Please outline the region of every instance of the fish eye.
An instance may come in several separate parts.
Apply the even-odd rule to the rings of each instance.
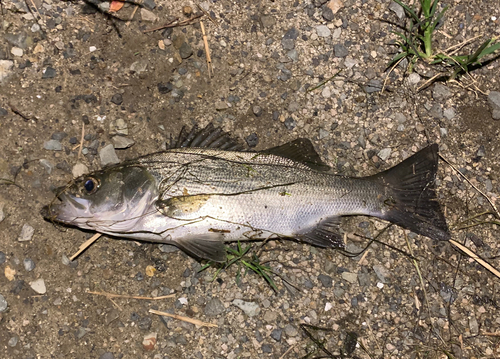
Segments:
[[[88,177],[84,182],[84,188],[87,193],[88,194],[92,194],[96,192],[99,187],[99,182],[95,179],[91,177]]]

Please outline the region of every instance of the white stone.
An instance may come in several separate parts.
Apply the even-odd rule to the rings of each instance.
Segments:
[[[30,286],[36,293],[41,294],[45,294],[46,292],[46,286],[44,280],[41,278],[37,279],[37,280],[30,282]]]
[[[321,93],[324,98],[327,99],[331,97],[331,91],[329,87],[327,86],[325,86],[322,91]]]
[[[331,36],[331,32],[329,28],[325,25],[320,25],[316,26],[316,31],[318,36],[321,37],[327,37]]]
[[[23,49],[22,49],[18,47],[12,47],[11,50],[11,54],[18,57],[22,57],[24,53]]]
[[[26,223],[25,223],[22,228],[18,238],[18,241],[22,242],[26,241],[30,241],[32,239],[34,232],[34,228],[30,225]]]
[[[390,156],[392,151],[391,148],[385,148],[378,152],[378,156],[381,160],[386,161]]]
[[[72,174],[74,178],[77,178],[87,173],[88,173],[88,167],[84,164],[80,162],[79,162],[75,164],[72,169]]]

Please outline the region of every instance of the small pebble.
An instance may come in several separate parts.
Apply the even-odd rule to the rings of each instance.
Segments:
[[[392,150],[391,148],[385,148],[381,150],[380,150],[377,155],[381,160],[385,161],[390,157]]]
[[[154,333],[150,333],[144,336],[142,343],[143,347],[143,349],[147,351],[151,351],[155,349],[156,344],[157,340],[157,333],[153,332]]]
[[[101,166],[105,166],[109,165],[118,164],[120,161],[117,155],[116,154],[114,147],[111,143],[101,149],[99,152],[100,162],[101,160]]]
[[[26,223],[27,224],[24,224],[18,237],[18,241],[22,242],[26,241],[30,241],[32,239],[34,232],[34,228],[30,225]]]
[[[255,116],[259,117],[262,113],[263,112],[261,107],[256,105],[252,107],[252,110]]]
[[[245,140],[250,148],[256,147],[259,141],[259,139],[256,133],[253,133],[251,134],[245,138]]]
[[[88,167],[84,164],[80,162],[79,162],[75,164],[72,169],[72,174],[74,178],[77,178],[89,172]]]
[[[23,261],[24,266],[25,270],[29,272],[33,270],[35,267],[35,262],[29,258],[25,258]]]
[[[6,300],[2,294],[0,294],[0,313],[3,312],[7,309],[8,305],[7,301]]]
[[[281,340],[283,330],[278,328],[279,329],[274,329],[271,333],[271,335],[270,335],[275,341],[280,342]]]
[[[225,311],[225,307],[221,300],[217,298],[211,298],[207,303],[204,310],[205,315],[213,317],[221,314]]]
[[[0,222],[1,222],[5,219],[5,215],[4,210],[5,204],[1,202],[0,203]],[[2,252],[0,252],[0,253],[4,253]],[[0,264],[2,264],[1,262]]]
[[[30,286],[36,293],[41,294],[45,294],[46,292],[46,288],[44,280],[41,278],[38,279],[32,282],[30,282]]]
[[[17,336],[13,336],[15,337],[10,338],[8,342],[8,345],[11,347],[15,347],[17,345],[18,341],[19,338]]]
[[[43,71],[42,78],[43,79],[47,79],[56,77],[57,73],[57,72],[54,68],[50,67],[48,67]]]
[[[58,140],[52,139],[48,141],[45,141],[44,144],[44,149],[48,150],[57,151],[61,151],[63,150],[63,146],[62,145]]]
[[[113,353],[109,352],[106,352],[102,354],[99,358],[100,359],[113,359],[115,358]]]
[[[244,313],[250,317],[252,317],[260,313],[260,308],[258,304],[254,302],[247,302],[240,299],[236,299],[231,303],[241,309]]]
[[[23,49],[16,47],[12,47],[11,50],[11,54],[18,57],[22,57],[24,53]]]
[[[322,283],[323,287],[327,288],[331,288],[333,283],[333,281],[332,277],[329,276],[324,274],[320,274],[318,277],[318,280]]]
[[[130,147],[136,143],[131,139],[128,138],[124,136],[115,136],[112,138],[113,144],[115,149],[125,149]]]
[[[111,102],[117,105],[121,105],[123,101],[123,98],[121,94],[119,93],[117,93],[113,95],[111,99]]]

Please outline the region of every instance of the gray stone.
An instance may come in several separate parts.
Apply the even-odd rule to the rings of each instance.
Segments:
[[[146,71],[148,63],[148,61],[143,59],[136,61],[135,62],[131,64],[130,69],[131,72],[136,72],[134,73],[140,74]]]
[[[128,135],[129,131],[128,130],[128,126],[125,120],[124,120],[120,118],[110,122],[109,129],[110,136],[111,135]]]
[[[255,133],[253,133],[251,134],[245,138],[245,140],[250,148],[256,147],[259,141],[258,135]]]
[[[179,55],[180,55],[182,59],[186,59],[190,57],[193,53],[193,51],[191,47],[187,42],[183,42],[179,49]]]
[[[23,263],[25,270],[29,272],[32,271],[35,267],[36,266],[34,261],[33,260],[29,258],[25,258],[23,261]]]
[[[117,105],[121,105],[123,101],[123,98],[121,94],[119,93],[117,93],[113,95],[111,99],[111,102]]]
[[[219,111],[225,110],[229,108],[227,103],[224,101],[217,101],[215,104],[215,108],[218,112]]]
[[[417,84],[421,81],[421,79],[420,75],[414,72],[408,76],[408,83],[413,86]]]
[[[36,293],[41,294],[45,294],[46,292],[46,288],[44,280],[41,278],[40,278],[30,283],[30,286]]]
[[[151,11],[143,7],[142,9],[141,7],[141,17],[143,21],[147,21],[152,22],[156,21],[158,19],[156,15]]]
[[[159,244],[158,247],[159,248],[161,252],[166,253],[174,253],[179,251],[180,250],[177,246],[173,245],[165,244]]]
[[[323,10],[322,16],[325,20],[330,21],[334,20],[335,18],[335,16],[333,12],[329,7],[325,7]]]
[[[294,62],[297,62],[299,60],[298,51],[295,49],[293,49],[287,52],[287,56]]]
[[[403,7],[397,3],[393,1],[392,0],[389,6],[389,9],[394,12],[399,19],[403,19],[404,15],[405,17],[405,12]]]
[[[99,358],[100,359],[113,359],[115,358],[113,353],[109,352],[105,352],[107,353],[103,353]]]
[[[373,79],[368,82],[368,83],[364,88],[367,93],[372,93],[381,91],[382,87],[382,82],[379,80]]]
[[[261,107],[257,105],[256,105],[252,107],[252,112],[253,112],[255,116],[260,117],[258,116],[262,115],[262,111],[263,112]]]
[[[0,313],[5,311],[7,309],[8,305],[8,304],[6,300],[3,296],[4,295],[0,294]]]
[[[18,241],[22,242],[26,241],[30,241],[32,239],[34,232],[34,228],[30,225],[26,223],[25,223],[22,228],[20,233],[18,237]]]
[[[236,299],[231,303],[241,309],[244,313],[250,317],[252,317],[260,313],[260,308],[258,304],[254,302],[247,302],[240,299]]]
[[[287,324],[284,329],[285,333],[288,337],[294,337],[298,335],[298,331],[296,327],[290,324]]]
[[[318,138],[321,140],[327,138],[329,135],[330,134],[329,131],[325,130],[324,128],[320,128],[318,132],[319,132],[318,134]]]
[[[438,101],[443,101],[451,97],[452,95],[451,91],[444,85],[440,83],[435,83],[434,85],[433,92],[432,94],[434,99]]]
[[[291,101],[288,106],[288,111],[293,112],[295,112],[300,109],[300,105],[299,103],[295,101]]]
[[[498,120],[500,120],[500,92],[496,91],[490,91],[489,95],[488,96],[488,102],[491,107],[492,111],[492,115],[493,119]]]
[[[27,49],[28,46],[32,41],[31,37],[27,36],[27,34],[23,32],[18,32],[16,33],[7,33],[4,35],[4,39],[9,43],[14,46],[16,46],[22,49]],[[21,1],[24,5],[25,5],[24,1]]]
[[[0,203],[0,222],[2,222],[5,218],[4,208],[5,204],[1,202]],[[2,252],[0,252],[0,253],[4,253]],[[0,264],[2,264],[1,261]]]
[[[439,129],[440,133],[441,138],[442,137],[446,137],[448,134],[448,130],[445,128],[441,128]]]
[[[63,149],[62,143],[56,140],[52,139],[51,140],[45,141],[44,144],[44,149],[48,150],[57,151],[62,151]]]
[[[214,317],[215,316],[222,314],[225,310],[224,304],[217,298],[213,298],[208,301],[208,302],[205,307],[204,311],[205,315]]]
[[[289,130],[293,130],[296,126],[296,122],[292,117],[288,117],[284,122],[285,127]]]
[[[386,161],[390,156],[392,151],[391,148],[385,148],[381,150],[380,150],[377,155],[381,160]]]
[[[272,28],[276,23],[276,19],[271,15],[262,15],[260,18],[262,25],[266,28]]]
[[[16,336],[9,338],[8,345],[11,347],[15,347],[17,344],[19,340],[20,339]]]
[[[401,124],[406,122],[407,119],[405,115],[401,113],[397,112],[394,116],[394,120]]]
[[[153,10],[156,6],[156,4],[154,0],[144,0],[142,3],[144,6],[150,10]]]
[[[115,149],[125,149],[130,147],[136,143],[131,139],[128,138],[124,136],[115,136],[112,138],[113,144]]]
[[[282,334],[283,330],[279,328],[277,328],[272,331],[270,335],[275,341],[280,342],[282,337]]]
[[[382,265],[373,265],[373,269],[375,272],[379,280],[383,283],[387,283],[389,282],[389,278],[391,274],[389,270]]]
[[[272,353],[273,349],[273,346],[269,344],[263,344],[261,347],[262,351],[265,353]]]
[[[484,145],[480,145],[480,146],[477,151],[476,154],[477,157],[484,157],[486,154]]]
[[[331,288],[333,284],[333,282],[332,277],[329,276],[324,274],[320,274],[318,277],[318,280],[322,283],[323,287],[327,288]]]
[[[290,50],[294,49],[295,45],[295,41],[298,37],[299,34],[296,28],[290,28],[285,34],[281,40],[281,43],[284,50]]]
[[[0,265],[4,264],[6,261],[6,254],[4,252],[0,251]]]
[[[443,112],[441,104],[438,103],[434,103],[431,107],[429,111],[429,115],[434,118],[439,119],[441,119],[443,116]]]
[[[348,49],[343,45],[341,44],[335,44],[334,47],[334,51],[335,57],[342,58],[346,57],[349,53]]]
[[[101,166],[105,166],[109,165],[118,164],[120,161],[116,154],[115,150],[112,144],[109,144],[101,149],[99,152],[100,162],[101,160]]]
[[[1,107],[0,108],[0,117],[4,117],[8,115],[8,111],[5,109]]]
[[[341,277],[342,275],[342,278],[352,284],[356,283],[358,280],[357,275],[356,273],[348,272],[342,272]]]
[[[318,36],[321,37],[330,37],[331,35],[331,30],[327,27],[329,26],[323,25],[319,25],[317,26],[316,27],[316,31]]]
[[[57,73],[56,69],[55,69],[51,67],[47,67],[43,72],[42,77],[42,79],[47,79],[56,77]]]
[[[281,42],[282,46],[284,50],[291,50],[295,48],[295,40],[291,39],[282,39]]]
[[[452,107],[445,109],[443,112],[444,117],[449,120],[453,119],[456,115],[455,109]]]

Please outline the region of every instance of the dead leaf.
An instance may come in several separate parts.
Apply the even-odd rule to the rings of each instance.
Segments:
[[[123,7],[124,3],[123,1],[114,0],[110,2],[109,12],[116,12],[120,10]]]
[[[11,267],[7,265],[5,268],[4,273],[6,278],[10,281],[12,281],[15,277],[16,272],[15,269],[9,268]]]

